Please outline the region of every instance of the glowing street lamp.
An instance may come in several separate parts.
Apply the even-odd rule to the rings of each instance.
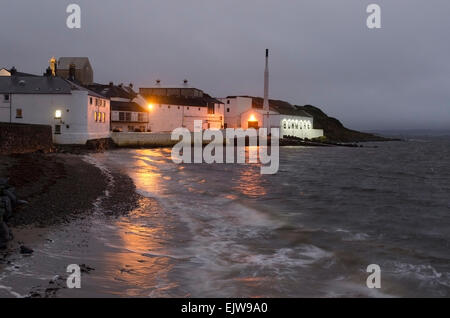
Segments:
[[[151,111],[153,108],[153,104],[148,104],[148,109]]]
[[[250,122],[254,122],[257,121],[255,116],[252,114],[249,119]]]
[[[55,119],[61,119],[62,114],[61,110],[56,110],[55,113]]]

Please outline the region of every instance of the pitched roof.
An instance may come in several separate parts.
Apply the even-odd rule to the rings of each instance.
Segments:
[[[310,115],[310,114],[303,110],[299,109],[295,106],[287,102],[279,100],[273,100],[269,99],[269,106],[270,110],[277,112],[280,114],[285,115],[305,117],[314,117]],[[239,97],[252,98],[252,108],[263,109],[263,98],[258,97],[246,96],[229,96],[226,98],[234,98]]]
[[[58,77],[36,76],[31,77],[29,76],[8,76],[4,77],[0,77],[0,93],[19,94],[71,94],[71,87],[69,83],[63,79]]]
[[[92,84],[87,86],[89,89],[94,91],[106,97],[111,98],[117,97],[118,98],[123,98],[132,100],[133,99],[137,96],[137,93],[130,87],[111,85],[96,84]]]
[[[32,77],[37,77],[40,75],[31,74],[22,72],[18,72],[14,67],[12,69],[2,68],[1,67],[0,72],[2,71],[9,74],[6,76],[15,76]]]
[[[177,96],[161,96],[157,95],[145,96],[144,97],[148,102],[156,104],[178,105],[183,106],[190,106],[205,107],[212,103],[217,104],[223,104],[222,102],[212,97],[205,93],[204,96],[200,98],[188,98]]]
[[[147,110],[138,104],[134,102],[125,102],[115,101],[111,101],[111,110],[118,111],[123,111],[142,112],[147,112]]]
[[[69,69],[71,64],[75,64],[76,69],[81,69],[87,66],[91,67],[91,65],[88,57],[60,57],[57,65],[58,69]]]
[[[64,80],[68,83],[69,83],[72,90],[76,90],[85,91],[87,92],[89,96],[91,96],[104,99],[106,97],[102,95],[79,84],[73,81],[68,80]]]

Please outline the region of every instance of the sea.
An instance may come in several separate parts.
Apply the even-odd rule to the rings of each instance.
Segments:
[[[102,169],[112,187],[115,181],[110,172],[121,171],[132,178],[141,197],[137,208],[126,215],[110,216],[101,209],[101,200],[108,200],[108,190],[98,201],[94,213],[82,219],[41,231],[32,256],[12,255],[8,263],[0,265],[0,297],[26,297],[32,290],[42,292],[58,283],[60,288],[55,296],[67,297],[450,297],[450,137],[442,136],[409,137],[403,141],[364,143],[362,147],[281,147],[279,172],[273,175],[261,175],[259,164],[175,164],[171,159],[171,149],[122,149],[87,156],[86,160]],[[63,288],[69,264],[84,265],[79,289]],[[370,265],[379,266],[379,288],[369,288]]]

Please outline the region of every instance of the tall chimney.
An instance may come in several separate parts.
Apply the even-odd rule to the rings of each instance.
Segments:
[[[68,79],[71,81],[75,81],[76,79],[76,65],[73,63],[72,62],[69,66],[69,75]]]
[[[264,99],[263,108],[265,111],[269,111],[269,72],[268,63],[269,51],[270,50],[266,49],[266,59],[265,63],[264,82]]]

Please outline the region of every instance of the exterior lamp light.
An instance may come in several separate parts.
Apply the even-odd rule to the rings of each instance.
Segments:
[[[252,114],[249,119],[249,121],[253,122],[256,121],[257,121],[254,115]]]
[[[151,110],[153,109],[153,104],[148,104],[148,109]]]
[[[56,110],[55,113],[55,119],[61,119],[62,114],[61,110]]]

